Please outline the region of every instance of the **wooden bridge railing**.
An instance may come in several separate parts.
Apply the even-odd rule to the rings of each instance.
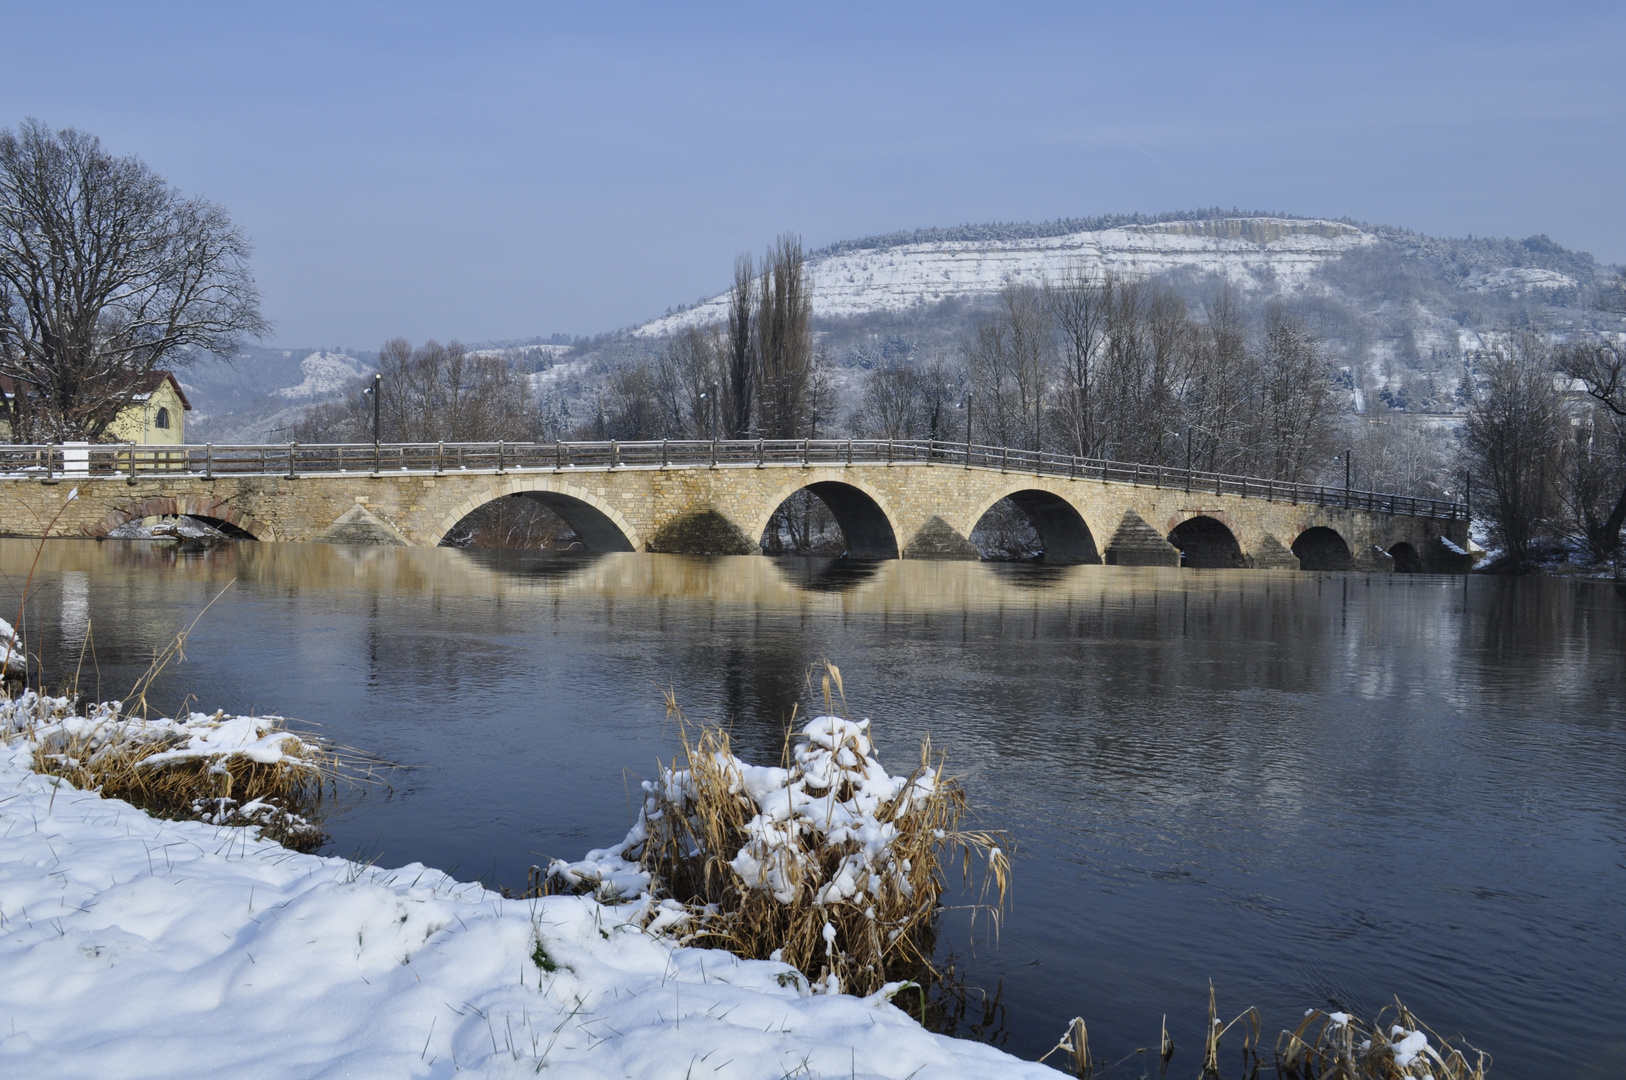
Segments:
[[[1436,519],[1466,520],[1464,504],[1333,486],[1317,485],[982,445],[913,440],[674,440],[631,442],[332,444],[196,445],[147,446],[126,444],[0,445],[0,480],[71,480],[78,477],[274,476],[533,471],[830,465],[935,465],[1107,481]]]

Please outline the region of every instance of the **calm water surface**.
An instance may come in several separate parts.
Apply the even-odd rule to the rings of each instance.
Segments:
[[[156,650],[230,582],[150,700],[285,714],[402,765],[391,797],[372,794],[330,824],[334,853],[423,862],[520,886],[530,864],[621,839],[639,779],[676,746],[660,693],[670,685],[693,718],[729,723],[743,756],[776,761],[792,703],[810,704],[804,670],[824,655],[842,665],[854,711],[873,717],[884,761],[904,772],[928,732],[963,780],[982,823],[1016,836],[1015,890],[997,943],[951,916],[944,937],[971,983],[1000,994],[993,1038],[1030,1059],[1050,1047],[1074,1014],[1086,1017],[1096,1055],[1110,1061],[1155,1042],[1165,1012],[1178,1047],[1173,1073],[1195,1071],[1209,979],[1226,1014],[1259,1005],[1269,1041],[1308,1007],[1335,1004],[1370,1014],[1396,993],[1426,1021],[1492,1051],[1497,1078],[1626,1076],[1626,594],[1591,582],[896,562],[876,565],[635,555],[557,557],[249,544],[191,559],[142,543],[48,543],[29,606],[28,633],[53,682],[79,664],[86,687],[122,696]],[[35,551],[24,541],[0,541],[0,565],[16,589]],[[1117,1073],[1139,1077],[1142,1058]]]

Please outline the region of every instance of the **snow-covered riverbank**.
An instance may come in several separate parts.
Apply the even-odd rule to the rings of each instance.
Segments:
[[[846,996],[810,994],[787,965],[740,960],[724,952],[674,946],[623,923],[615,911],[582,896],[515,901],[418,865],[388,870],[297,853],[251,838],[250,830],[153,819],[142,811],[30,771],[30,746],[15,737],[0,754],[0,1076],[288,1078],[551,1074],[576,1077],[1056,1077],[1057,1073],[977,1044],[931,1035],[890,1004]]]

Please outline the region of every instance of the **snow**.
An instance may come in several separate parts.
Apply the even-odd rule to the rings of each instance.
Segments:
[[[274,391],[277,396],[291,400],[308,399],[340,391],[348,384],[370,373],[371,369],[362,361],[346,354],[323,351],[310,353],[301,362],[300,367],[304,378],[299,384]]]
[[[944,241],[845,251],[809,259],[814,314],[823,317],[905,310],[917,304],[995,293],[1009,281],[1037,283],[1057,279],[1076,266],[1093,275],[1109,270],[1122,275],[1147,276],[1181,268],[1224,276],[1242,288],[1281,291],[1304,285],[1321,265],[1361,247],[1379,242],[1377,237],[1345,223],[1315,220],[1254,218],[1172,222],[1129,226],[1049,237],[995,242]],[[726,320],[727,293],[683,311],[649,322],[633,332],[641,336],[658,336]]]
[[[1552,289],[1577,288],[1579,284],[1574,278],[1556,271],[1531,267],[1506,267],[1491,273],[1473,274],[1465,280],[1462,287],[1466,291],[1482,292],[1493,291],[1509,291],[1515,296],[1528,289]]]
[[[0,744],[0,1035],[0,1076],[144,1077],[451,1077],[454,1072],[488,1076],[653,1077],[911,1076],[1054,1077],[1056,1073],[984,1046],[927,1033],[879,994],[866,999],[814,992],[785,965],[675,944],[632,925],[621,910],[578,895],[515,901],[417,864],[390,870],[291,852],[241,829],[155,819],[134,808],[30,771],[31,742],[14,732],[67,721],[65,702],[36,698],[0,708],[8,739]],[[267,729],[249,718],[193,715],[178,721],[189,752],[212,753],[229,744],[275,752]]]
[[[1441,545],[1447,552],[1458,555],[1466,555],[1470,553],[1455,543],[1447,537],[1441,536],[1440,541]]]
[[[10,623],[0,618],[0,648],[3,652],[4,659],[0,666],[0,673],[5,677],[20,680],[26,678],[27,672],[26,656],[15,630]]]

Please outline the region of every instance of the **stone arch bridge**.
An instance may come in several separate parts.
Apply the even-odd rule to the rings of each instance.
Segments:
[[[772,514],[791,495],[808,488],[831,508],[852,558],[978,558],[967,537],[990,508],[1007,497],[1031,519],[1048,561],[1163,566],[1466,571],[1467,511],[1462,505],[1374,493],[963,444],[839,440],[705,442],[218,446],[144,447],[123,445],[8,447],[0,451],[0,532],[13,536],[104,536],[128,520],[184,513],[214,521],[236,534],[263,540],[436,545],[469,513],[496,499],[536,499],[562,516],[589,550],[753,554]]]

